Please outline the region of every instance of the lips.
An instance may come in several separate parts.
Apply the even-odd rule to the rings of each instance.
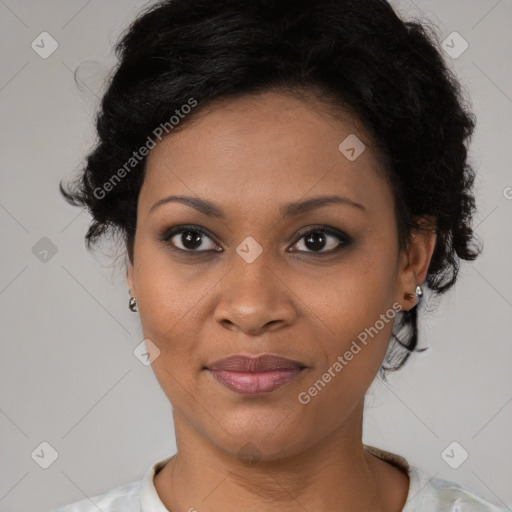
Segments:
[[[231,356],[217,361],[207,366],[211,370],[220,370],[243,372],[262,372],[274,370],[288,370],[299,369],[305,367],[301,363],[282,357],[270,354],[265,354],[257,357],[252,357],[240,355]]]
[[[216,361],[206,367],[216,381],[235,392],[243,394],[255,394],[271,392],[294,380],[306,367],[299,362],[283,357],[270,354],[266,354],[256,357],[237,355],[232,356]]]

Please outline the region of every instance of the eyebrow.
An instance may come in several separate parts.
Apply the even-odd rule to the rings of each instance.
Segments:
[[[320,208],[329,204],[340,204],[353,207],[362,211],[366,211],[366,208],[361,204],[354,201],[346,197],[334,195],[319,196],[299,201],[287,203],[281,207],[281,213],[283,217],[290,217],[311,211]],[[210,201],[192,196],[182,196],[170,195],[159,200],[150,208],[149,213],[161,205],[173,202],[177,202],[193,208],[208,216],[224,219],[225,215],[223,210]]]

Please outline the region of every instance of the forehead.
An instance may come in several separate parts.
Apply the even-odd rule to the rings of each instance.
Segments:
[[[198,112],[178,131],[167,136],[150,151],[147,161],[146,174],[139,201],[139,207],[147,211],[153,202],[167,194],[195,195],[221,202],[228,209],[232,206],[235,210],[241,201],[246,205],[267,207],[273,202],[280,203],[313,195],[340,193],[359,203],[371,203],[376,207],[383,207],[392,200],[389,188],[383,177],[381,156],[374,148],[363,126],[355,116],[338,112],[333,116],[326,105],[312,99],[308,101],[288,94],[270,93],[220,100]],[[364,151],[354,160],[350,160],[338,147],[346,140],[364,143]]]

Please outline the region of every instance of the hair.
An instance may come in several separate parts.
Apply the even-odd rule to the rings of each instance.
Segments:
[[[467,148],[475,126],[475,117],[468,109],[461,85],[443,60],[434,31],[421,21],[402,21],[386,0],[165,0],[145,8],[122,35],[114,50],[119,62],[111,75],[96,118],[97,140],[77,178],[66,188],[60,182],[60,191],[70,204],[87,208],[93,219],[84,238],[88,249],[107,233],[120,237],[132,263],[137,214],[137,199],[144,178],[146,157],[137,153],[163,134],[182,129],[202,109],[215,100],[276,91],[297,95],[309,90],[333,111],[342,110],[353,112],[381,152],[384,170],[393,191],[400,248],[406,248],[414,231],[423,229],[419,219],[430,216],[435,219],[436,243],[425,281],[431,293],[440,295],[450,289],[456,281],[461,259],[474,260],[480,252],[470,224],[476,207],[472,189],[475,173],[468,161]],[[399,370],[413,351],[418,350],[418,306],[397,316],[391,343],[379,373],[385,378],[385,372]]]

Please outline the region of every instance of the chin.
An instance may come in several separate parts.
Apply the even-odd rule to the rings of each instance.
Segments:
[[[270,461],[292,456],[303,451],[312,440],[314,435],[314,427],[308,436],[307,431],[298,431],[297,425],[304,425],[304,421],[293,420],[293,413],[283,419],[283,414],[263,417],[261,415],[257,417],[245,414],[243,417],[237,416],[224,421],[222,425],[225,429],[220,428],[215,433],[210,432],[209,437],[214,444],[223,451],[244,460],[252,461],[263,460]]]

